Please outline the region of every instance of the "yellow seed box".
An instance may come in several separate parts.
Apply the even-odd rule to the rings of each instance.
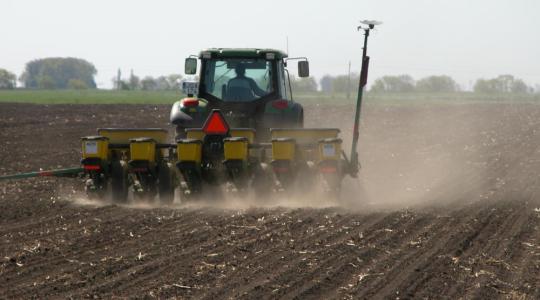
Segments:
[[[225,160],[248,160],[248,148],[249,142],[248,138],[244,137],[234,137],[230,138],[224,138],[224,156]]]
[[[98,158],[102,160],[107,160],[108,156],[108,149],[109,139],[105,137],[101,136],[90,136],[82,138],[82,159],[91,158]]]
[[[156,156],[156,142],[151,138],[136,138],[134,139],[130,139],[130,159],[133,161],[144,161],[155,162]]]
[[[320,161],[325,160],[339,160],[341,155],[341,148],[342,140],[338,138],[328,138],[330,139],[325,139],[319,140],[318,146],[319,158]]]
[[[291,161],[295,159],[296,143],[294,139],[290,138],[277,138],[272,140],[272,160],[289,160]]]
[[[193,139],[182,139],[177,142],[177,154],[179,162],[192,161],[197,162],[195,163],[200,163],[202,159],[202,144],[201,140]]]

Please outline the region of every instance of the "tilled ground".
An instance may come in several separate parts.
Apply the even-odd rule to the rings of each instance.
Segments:
[[[279,202],[281,206],[263,205],[231,205],[222,203],[161,208],[86,204],[80,196],[81,180],[43,178],[0,182],[0,298],[98,297],[177,298],[453,298],[540,298],[540,106],[532,104],[473,104],[463,105],[443,103],[430,105],[366,106],[361,141],[362,174],[359,180],[346,180],[342,203],[312,203],[310,198]],[[167,122],[169,106],[73,105],[38,105],[0,104],[0,174],[77,165],[79,158],[79,137],[94,134],[96,127],[163,127]],[[306,105],[307,126],[341,126],[344,138],[350,135],[351,109],[347,106]]]

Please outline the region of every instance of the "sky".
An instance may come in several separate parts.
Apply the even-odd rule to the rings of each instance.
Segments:
[[[368,51],[371,58],[370,81],[384,75],[410,74],[416,79],[431,75],[449,74],[465,89],[470,89],[477,78],[492,78],[502,74],[512,74],[532,86],[540,85],[540,0],[413,0],[281,1],[231,0],[227,1],[119,0],[0,0],[0,67],[20,75],[28,61],[38,58],[53,57],[76,57],[85,59],[94,64],[98,71],[96,81],[99,88],[110,88],[118,68],[126,78],[132,68],[139,77],[183,73],[184,58],[207,47],[246,47],[286,49],[288,40],[289,56],[305,56],[309,58],[311,74],[318,78],[326,74],[347,74],[349,60],[353,71],[359,72],[362,47],[362,34],[356,30],[360,20],[372,19],[384,22],[370,36]]]

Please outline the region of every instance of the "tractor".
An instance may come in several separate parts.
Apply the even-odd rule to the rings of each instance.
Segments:
[[[316,185],[328,193],[337,194],[340,188],[341,179],[349,170],[348,163],[342,156],[339,128],[303,128],[304,115],[302,106],[294,101],[287,66],[290,60],[284,52],[271,49],[247,49],[213,48],[203,50],[196,57],[190,56],[185,61],[185,74],[196,75],[200,63],[199,82],[183,82],[183,90],[187,96],[171,106],[170,123],[175,126],[174,143],[167,143],[168,130],[156,128],[123,129],[113,128],[98,128],[98,135],[86,137],[82,140],[83,165],[87,178],[86,190],[91,197],[103,198],[109,189],[115,202],[126,202],[130,191],[134,198],[153,198],[157,195],[162,203],[171,203],[174,198],[174,190],[180,190],[180,198],[186,200],[198,198],[206,191],[214,198],[223,190],[245,196],[251,189],[259,198],[274,192],[292,192],[296,189],[307,189]],[[306,58],[295,58],[298,62],[298,77],[309,77],[309,64]]]
[[[3,176],[0,179],[19,178],[38,176],[83,176],[86,180],[86,190],[90,198],[103,199],[111,195],[114,202],[125,203],[131,193],[135,199],[158,199],[165,204],[173,203],[177,190],[182,201],[198,199],[205,194],[214,198],[224,191],[243,196],[252,191],[260,198],[275,193],[304,192],[318,187],[329,195],[338,197],[343,177],[349,175],[356,178],[359,168],[357,151],[359,120],[363,89],[366,84],[369,58],[366,54],[369,32],[377,24],[368,20],[363,28],[365,38],[350,158],[344,154],[338,128],[304,128],[304,108],[294,100],[287,65],[292,61],[297,61],[299,77],[309,77],[309,64],[307,58],[288,58],[286,53],[273,49],[213,48],[202,50],[197,57],[193,55],[185,59],[185,74],[198,78],[197,82],[185,81],[182,85],[186,97],[173,104],[170,115],[170,122],[174,127],[174,138],[169,138],[169,130],[157,128],[100,128],[94,136],[83,137],[81,167],[68,169]]]

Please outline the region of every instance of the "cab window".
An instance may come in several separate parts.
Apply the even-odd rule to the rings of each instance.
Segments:
[[[273,63],[264,59],[208,59],[206,63],[203,88],[204,92],[224,101],[233,102],[247,102],[256,100],[266,96],[274,92],[273,75]]]

